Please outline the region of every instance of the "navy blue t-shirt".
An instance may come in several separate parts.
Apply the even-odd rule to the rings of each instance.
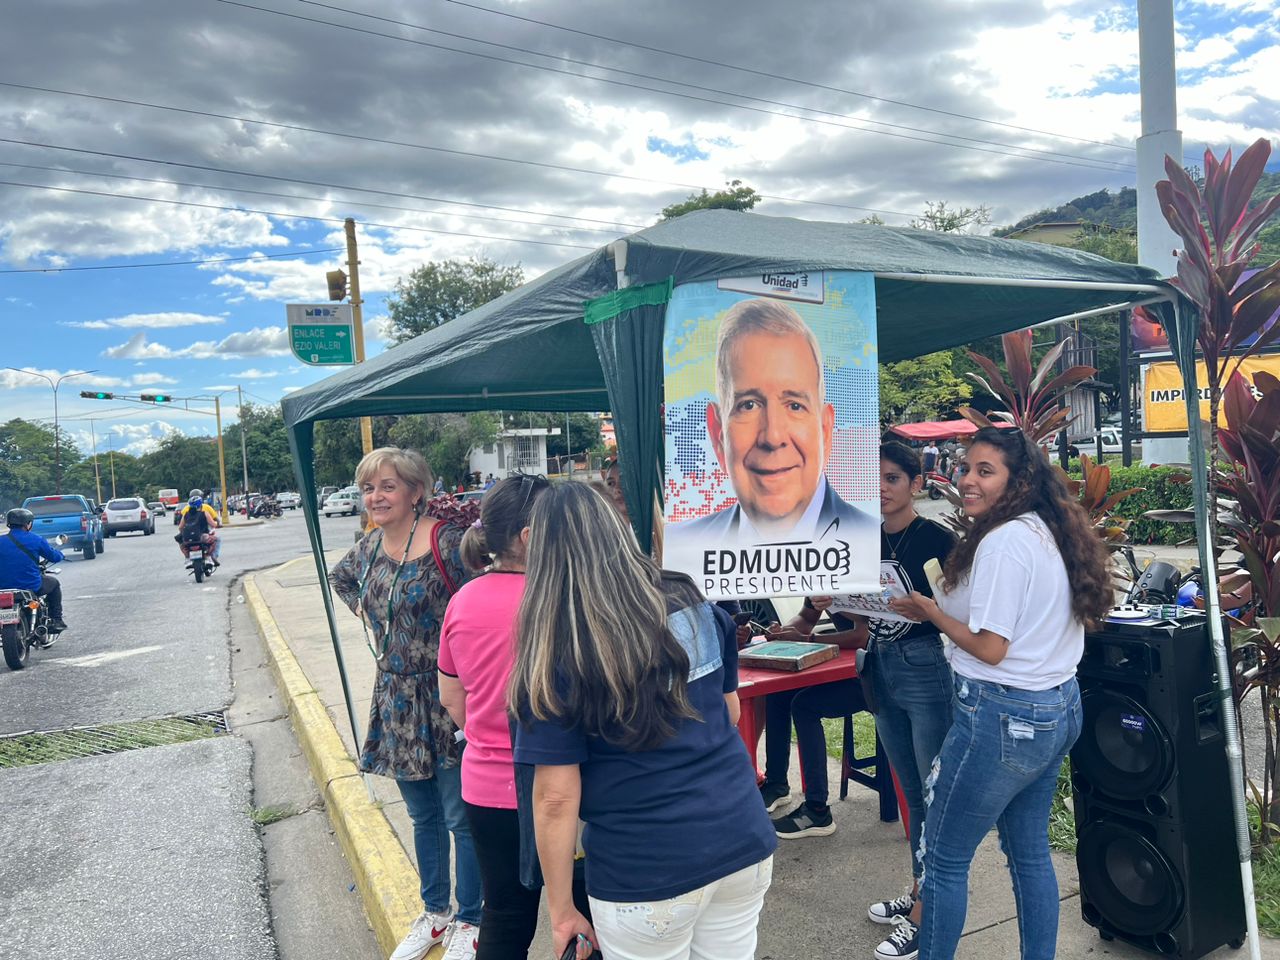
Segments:
[[[678,720],[675,735],[656,749],[632,752],[585,733],[577,726],[549,720],[516,725],[515,762],[539,765],[580,764],[582,781],[581,818],[585,821],[586,879],[588,894],[598,899],[624,903],[667,899],[698,888],[765,859],[776,849],[777,836],[760,800],[753,768],[737,729],[731,724],[723,694],[737,689],[737,646],[731,617],[704,601],[692,606],[669,601],[668,627],[690,656],[688,698],[702,720]]]

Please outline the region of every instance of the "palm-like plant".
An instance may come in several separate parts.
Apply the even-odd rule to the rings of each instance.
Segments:
[[[1006,411],[993,411],[990,418],[970,407],[961,408],[961,415],[979,427],[994,426],[991,418],[1020,428],[1035,444],[1041,444],[1072,421],[1071,411],[1058,403],[1072,388],[1091,377],[1097,370],[1088,366],[1074,366],[1053,377],[1048,376],[1071,341],[1065,339],[1047,352],[1037,365],[1033,364],[1032,333],[1029,329],[1006,334],[1001,337],[1009,379],[989,357],[970,351],[968,356],[983,369],[985,376],[969,373],[972,379],[1005,405]],[[1096,464],[1087,456],[1080,456],[1082,479],[1065,478],[1068,486],[1088,513],[1100,537],[1114,551],[1127,542],[1127,531],[1130,521],[1116,516],[1113,511],[1120,502],[1143,489],[1136,488],[1110,493],[1111,471],[1105,464]],[[958,512],[948,519],[954,529],[963,532],[970,525],[957,490],[948,484],[942,491]]]
[[[1176,278],[1170,280],[1197,308],[1201,316],[1196,339],[1206,370],[1209,392],[1208,449],[1210,457],[1208,503],[1217,504],[1219,410],[1225,384],[1248,356],[1280,337],[1280,325],[1273,318],[1280,305],[1280,260],[1242,280],[1242,276],[1259,250],[1258,233],[1280,206],[1280,194],[1249,208],[1249,203],[1272,151],[1268,139],[1259,139],[1241,155],[1234,168],[1230,149],[1219,163],[1210,150],[1205,150],[1203,191],[1175,158],[1165,157],[1166,180],[1158,182],[1155,189],[1166,220],[1182,241]],[[1210,511],[1210,530],[1216,530],[1216,511]],[[1151,321],[1158,319],[1138,308]]]
[[[1072,419],[1070,408],[1059,406],[1059,402],[1070,390],[1096,373],[1096,369],[1088,366],[1074,366],[1053,377],[1049,376],[1071,340],[1067,339],[1056,344],[1033,369],[1032,331],[1028,329],[1002,335],[1002,342],[1008,381],[992,359],[972,351],[967,356],[983,370],[985,377],[972,372],[967,375],[1004,404],[1007,410],[991,413],[992,417],[1020,428],[1033,442],[1040,444],[1066,426]],[[960,408],[960,415],[979,426],[992,426],[992,420],[973,408]]]

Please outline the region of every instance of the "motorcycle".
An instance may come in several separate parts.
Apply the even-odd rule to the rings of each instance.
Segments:
[[[214,539],[214,534],[210,533],[199,534],[199,539],[184,539],[182,543],[183,552],[187,559],[186,569],[194,576],[196,583],[202,583],[206,576],[211,576],[215,568],[212,558]]]
[[[25,668],[32,648],[46,648],[56,641],[59,634],[48,627],[50,618],[45,598],[30,590],[0,587],[0,642],[5,662],[10,669],[16,671]],[[47,560],[40,558],[39,563],[40,572],[55,574],[61,572],[59,567],[50,566]],[[60,546],[68,541],[65,536],[60,536],[53,541]]]
[[[944,495],[944,489],[951,484],[951,479],[944,474],[936,471],[930,471],[925,474],[924,485],[926,491],[930,499],[935,501],[941,499]]]

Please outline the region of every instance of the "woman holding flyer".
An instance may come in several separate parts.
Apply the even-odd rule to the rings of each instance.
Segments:
[[[912,884],[910,891],[896,898],[870,904],[867,917],[875,923],[896,925],[893,932],[875,951],[876,960],[903,960],[916,956],[917,926],[920,920],[919,885],[923,867],[918,854],[925,815],[924,784],[951,725],[952,678],[937,628],[927,621],[864,618],[871,641],[867,651],[878,738],[898,778],[908,807]],[[882,576],[894,580],[893,593],[904,596],[914,591],[931,598],[934,593],[923,567],[932,560],[944,561],[956,543],[955,534],[916,513],[913,498],[922,488],[920,461],[914,450],[901,442],[893,441],[881,445],[880,474]]]
[[[1085,626],[1103,617],[1113,602],[1108,553],[1087,515],[1042,452],[1018,429],[982,428],[971,442],[959,488],[973,526],[944,565],[943,591],[936,600],[915,592],[891,605],[900,612],[927,620],[954,642],[949,654],[955,674],[954,721],[933,768],[925,835],[919,953],[928,960],[953,959],[966,918],[969,868],[976,848],[992,827],[997,827],[1013,879],[1023,960],[1049,960],[1055,955],[1060,899],[1047,841],[1049,811],[1061,762],[1080,733],[1083,716],[1075,669],[1083,651]]]

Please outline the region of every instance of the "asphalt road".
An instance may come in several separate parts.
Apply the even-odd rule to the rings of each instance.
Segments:
[[[237,600],[236,575],[310,553],[302,516],[295,512],[264,525],[225,530],[221,569],[201,586],[188,575],[168,524],[162,522],[154,536],[123,534],[107,541],[106,552],[91,562],[71,553],[61,566],[68,631],[52,649],[33,651],[25,671],[0,670],[0,735],[230,710],[234,735],[0,770],[0,808],[9,811],[3,857],[4,898],[0,898],[0,956],[10,959],[61,958],[285,960],[316,953],[292,948],[299,926],[315,934],[340,918],[322,913],[350,883],[316,798],[307,800],[311,785],[262,663],[244,656],[258,636]],[[371,955],[357,901],[340,913],[347,956]],[[291,819],[258,830],[248,814],[282,795],[298,795]],[[323,520],[328,545],[351,543],[356,519]],[[284,916],[276,891],[287,891],[290,911],[321,907],[318,915]],[[272,777],[264,799],[254,765],[269,767]],[[251,729],[236,737],[235,722],[256,723]]]
[[[284,517],[262,525],[223,529],[222,565],[214,575],[198,586],[186,570],[167,518],[161,518],[155,536],[127,533],[106,540],[106,551],[90,562],[71,552],[60,566],[68,630],[53,648],[33,651],[26,671],[0,671],[0,735],[223,709],[231,700],[228,600],[229,583],[241,573],[278,564],[310,551],[301,511],[289,511]],[[359,522],[352,518],[322,519],[326,545],[350,543]]]

